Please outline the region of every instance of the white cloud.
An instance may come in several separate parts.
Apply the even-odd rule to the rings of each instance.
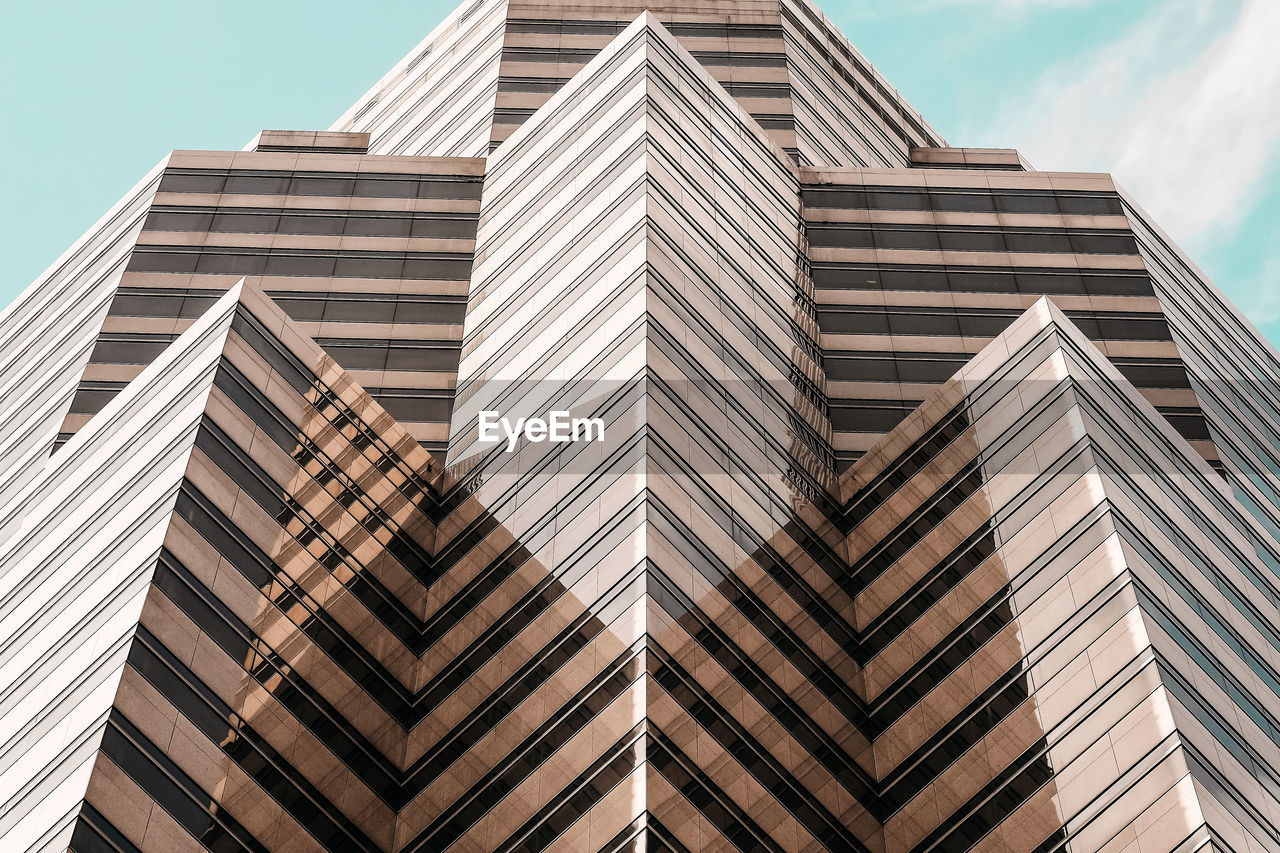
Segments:
[[[1073,9],[1094,5],[1100,0],[895,0],[891,3],[882,1],[881,3],[854,3],[852,9],[842,10],[841,14],[858,18],[901,17],[904,12],[910,15],[967,7],[975,11],[977,7],[985,7],[986,13],[1003,14],[1009,17],[1046,10]],[[829,5],[835,7],[836,3],[819,0],[824,9]]]
[[[1246,315],[1255,325],[1261,327],[1280,321],[1280,289],[1277,285],[1280,280],[1280,255],[1272,255],[1264,263],[1252,281],[1246,282],[1244,287],[1233,288],[1233,299],[1240,311]]]
[[[937,6],[956,5],[967,5],[971,6],[982,5],[1020,8],[1060,8],[1079,7],[1089,5],[1096,0],[922,0],[924,4]]]
[[[1280,63],[1274,58],[1280,27],[1280,2],[1269,0],[1162,0],[1143,18],[1115,39],[1081,58],[1050,69],[1034,86],[1030,96],[1003,105],[995,126],[962,138],[982,137],[983,144],[1017,146],[1037,168],[1048,170],[1095,170],[1112,172],[1176,239],[1200,248],[1228,234],[1258,202],[1280,149]]]

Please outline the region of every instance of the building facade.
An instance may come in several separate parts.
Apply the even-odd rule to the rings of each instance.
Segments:
[[[555,4],[478,0],[460,8],[326,132],[265,131],[241,152],[174,151],[0,317],[0,849],[19,851],[779,851],[1276,851],[1280,837],[1280,356],[1107,175],[1034,171],[1015,151],[949,148],[807,0]],[[601,423],[600,441],[486,436],[486,415],[527,422],[556,412]]]

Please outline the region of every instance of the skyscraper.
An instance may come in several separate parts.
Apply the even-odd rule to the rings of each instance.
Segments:
[[[1266,851],[1280,843],[1280,356],[1107,175],[1034,171],[1015,151],[949,148],[807,0],[716,0],[705,5],[477,0],[454,13],[327,132],[265,131],[242,152],[174,151],[0,317],[0,850],[105,851],[956,851]],[[600,422],[603,433],[555,441],[528,424],[555,415]],[[495,415],[525,426],[495,440],[481,427]]]

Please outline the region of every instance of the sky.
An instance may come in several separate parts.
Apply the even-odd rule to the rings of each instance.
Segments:
[[[1280,33],[1279,0],[818,0],[825,13],[952,146],[1017,148],[1040,170],[1110,171],[1272,341],[1280,342],[1280,64],[1273,56]],[[217,5],[128,0],[112,3],[0,0],[0,227],[0,305],[6,305],[171,149],[239,149],[263,128],[324,129],[456,5],[432,0],[370,0],[362,5],[328,0],[221,0]]]

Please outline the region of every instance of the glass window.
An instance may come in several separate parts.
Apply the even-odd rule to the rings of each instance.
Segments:
[[[355,182],[354,178],[302,176],[295,176],[290,185],[290,194],[303,195],[338,196],[343,197],[352,195]]]
[[[345,343],[340,340],[326,340],[322,343],[323,348],[345,369],[366,369],[381,370],[386,368],[387,356],[387,346],[353,344]]]
[[[948,287],[947,274],[941,271],[921,270],[882,270],[880,274],[881,281],[884,289],[893,290],[946,291]]]
[[[1059,195],[1056,199],[1062,215],[1111,215],[1122,214],[1123,210],[1120,200],[1115,197]]]
[[[266,275],[289,276],[328,276],[334,274],[334,260],[331,256],[313,255],[272,254],[267,262],[265,270]]]
[[[390,414],[399,420],[407,421],[444,422],[449,420],[452,408],[451,398],[394,396],[375,395],[378,402]]]
[[[458,281],[467,280],[470,276],[471,262],[469,257],[422,258],[410,256],[404,262],[403,277],[407,279],[419,279],[428,280],[432,279]]]
[[[962,230],[940,230],[938,234],[941,248],[945,250],[968,251],[985,251],[1002,252],[1006,250],[1005,242],[1001,233],[992,231],[984,231],[972,229]]]
[[[451,371],[457,368],[460,350],[453,347],[421,347],[393,345],[389,348],[386,366],[387,370]]]
[[[935,211],[956,212],[995,212],[995,204],[991,195],[984,193],[953,193],[931,192],[930,197],[932,207]]]
[[[355,300],[331,298],[325,302],[324,319],[328,321],[365,322],[389,322],[394,318],[395,302],[387,299],[367,299]]]
[[[982,313],[960,313],[957,317],[961,335],[968,337],[975,337],[979,338],[994,337],[1001,334],[1016,317],[997,313],[984,312]]]
[[[326,300],[321,298],[296,298],[280,293],[271,293],[272,297],[291,318],[296,321],[320,321],[323,317]]]
[[[873,269],[865,269],[816,265],[811,269],[815,287],[821,289],[881,289],[879,272]]]
[[[1170,340],[1171,336],[1167,323],[1160,317],[1134,317],[1098,315],[1097,320],[1100,334],[1103,338],[1115,340]]]
[[[1014,275],[1009,273],[991,272],[973,272],[952,270],[948,273],[952,290],[964,292],[988,292],[1011,293],[1017,292],[1017,285]]]
[[[1212,437],[1203,415],[1196,410],[1172,410],[1162,409],[1161,412],[1178,433],[1188,440],[1210,440]]]
[[[166,336],[158,336],[158,340],[138,337],[122,339],[101,339],[96,343],[90,359],[94,363],[131,364],[148,364],[167,347],[170,341]]]
[[[147,231],[204,231],[208,229],[213,217],[212,212],[186,212],[153,210],[148,214],[144,227]]]
[[[1071,243],[1065,232],[1016,232],[1010,231],[1005,234],[1009,252],[1066,253],[1072,253]]]
[[[825,226],[808,229],[808,237],[811,245],[819,247],[852,248],[873,248],[872,232],[867,227],[849,227]]]
[[[412,219],[410,236],[419,237],[430,237],[474,239],[477,225],[476,220],[470,218],[450,217],[420,217]]]
[[[1078,326],[1085,336],[1091,340],[1100,340],[1102,336],[1098,326],[1098,322],[1094,316],[1086,314],[1079,314],[1075,312],[1068,312],[1067,315],[1070,320]]]
[[[887,314],[881,310],[877,311],[860,311],[834,310],[832,311],[819,311],[818,318],[820,327],[823,332],[837,334],[887,334],[889,330],[889,323]]]
[[[835,381],[897,381],[897,359],[890,357],[875,358],[855,356],[856,357],[824,357],[824,369],[828,379]]]
[[[917,359],[900,359],[898,366],[899,379],[903,382],[914,382],[933,383],[944,382],[964,365],[951,360]]]
[[[886,432],[898,425],[912,410],[904,405],[893,405],[887,401],[885,405],[841,405],[833,403],[831,410],[831,421],[834,430],[853,432]]]
[[[346,219],[345,233],[349,235],[368,236],[409,237],[411,221],[406,217],[374,216],[351,216]]]
[[[184,299],[182,308],[179,316],[186,317],[195,317],[200,315],[215,303],[220,294],[211,294],[207,295],[187,295]]]
[[[439,198],[480,199],[483,185],[480,180],[462,180],[443,178],[423,178],[418,182],[417,193],[417,198]]]
[[[1020,272],[1017,275],[1018,290],[1024,293],[1047,294],[1079,294],[1084,292],[1083,281],[1079,275],[1072,273],[1046,273]]]
[[[1190,388],[1190,382],[1185,370],[1180,363],[1161,364],[1146,362],[1128,362],[1112,360],[1118,370],[1135,386],[1145,388]]]
[[[868,207],[874,209],[899,210],[930,210],[928,193],[924,191],[912,191],[868,190],[866,194]]]
[[[196,252],[178,252],[146,251],[134,249],[126,269],[133,271],[178,273],[189,273],[195,271],[197,260],[199,256]]]
[[[1086,293],[1097,295],[1152,295],[1154,291],[1152,282],[1146,274],[1132,275],[1085,274],[1083,278]]]
[[[995,195],[997,209],[1001,212],[1012,213],[1045,214],[1058,214],[1058,207],[1055,198],[1049,194],[1003,194]]]
[[[384,179],[360,177],[356,178],[352,186],[352,194],[357,196],[383,198],[403,198],[414,197],[417,192],[417,182],[412,179],[404,180]]]
[[[394,322],[456,324],[463,323],[467,304],[460,302],[408,301],[402,298],[395,306],[394,315]]]
[[[1106,235],[1102,234],[1072,234],[1070,238],[1073,250],[1078,253],[1087,254],[1136,254],[1138,250],[1136,242],[1133,237],[1127,234]]]
[[[102,389],[82,389],[77,390],[70,405],[69,412],[75,414],[94,414],[101,410],[119,391]]]
[[[922,230],[894,229],[877,227],[874,232],[876,248],[885,249],[930,250],[936,250],[940,248],[938,233],[934,229]]]
[[[274,175],[250,175],[231,173],[226,180],[224,192],[228,194],[258,194],[281,195],[288,193],[290,180],[288,174]]]
[[[337,216],[308,215],[292,213],[285,213],[280,218],[279,227],[280,233],[323,235],[339,235],[343,233],[345,217]]]
[[[180,174],[167,171],[163,176],[157,192],[190,193],[221,193],[226,180],[226,175],[219,173]]]
[[[108,315],[115,316],[160,317],[175,317],[180,316],[183,299],[183,295],[139,294],[118,293],[113,300]]]
[[[815,208],[863,209],[867,207],[866,193],[859,189],[841,189],[807,188],[802,191],[802,200],[805,206]]]
[[[916,312],[907,313],[889,312],[890,333],[895,334],[920,335],[958,336],[960,332],[957,317],[952,313],[938,313]]]
[[[338,256],[333,274],[338,277],[387,278],[401,278],[404,266],[403,258],[386,257]]]
[[[260,213],[217,213],[212,219],[210,230],[217,232],[252,233],[276,233],[279,229],[280,217],[274,214]]]
[[[266,268],[267,260],[266,254],[223,252],[203,252],[199,257],[195,272],[203,274],[221,274],[258,275],[263,273]]]

